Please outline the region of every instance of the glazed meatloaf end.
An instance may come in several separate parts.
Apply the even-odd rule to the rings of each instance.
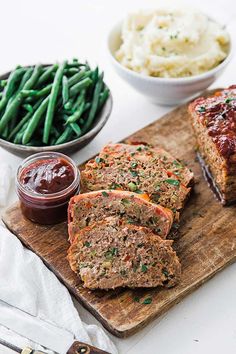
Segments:
[[[68,211],[68,229],[70,242],[73,242],[74,237],[82,228],[87,226],[96,221],[108,216],[118,216],[124,218],[127,223],[149,227],[152,231],[164,239],[166,238],[171,228],[173,221],[173,213],[168,209],[156,204],[150,202],[146,200],[140,195],[127,191],[105,190],[98,191],[81,194],[73,197],[70,201]]]
[[[151,201],[173,210],[175,212],[182,209],[189,194],[190,188],[186,187],[181,181],[178,175],[173,172],[164,162],[156,150],[148,146],[142,145],[114,144],[110,144],[105,146],[98,156],[93,160],[89,160],[81,174],[82,186],[84,191],[89,191],[105,189],[119,189],[126,190],[138,193],[145,193],[149,195]],[[173,164],[174,168],[178,168],[177,164]]]
[[[236,201],[236,85],[229,88],[218,92],[213,96],[206,98],[200,98],[192,102],[189,107],[190,118],[197,143],[197,146],[205,171],[212,180],[215,188],[223,204],[230,204]]]
[[[75,239],[68,252],[68,258],[71,269],[79,275],[84,283],[84,287],[92,289],[113,289],[121,287],[137,288],[138,287],[151,287],[162,286],[171,287],[178,283],[180,279],[181,269],[180,263],[176,254],[171,247],[172,241],[162,239],[153,233],[150,229],[140,226],[129,224],[116,217],[110,217],[95,223],[79,231]]]

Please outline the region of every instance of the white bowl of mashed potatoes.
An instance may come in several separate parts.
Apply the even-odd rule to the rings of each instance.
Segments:
[[[232,50],[230,37],[225,28],[201,12],[188,8],[179,8],[161,8],[154,10],[141,11],[128,15],[124,21],[116,25],[109,34],[108,47],[112,62],[118,74],[137,90],[155,103],[171,105],[181,103],[194,96],[212,84],[221,73],[230,60]]]

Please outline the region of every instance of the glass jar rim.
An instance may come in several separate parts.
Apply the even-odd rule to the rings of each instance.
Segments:
[[[80,172],[79,170],[72,159],[66,155],[63,154],[58,152],[48,151],[50,152],[42,152],[34,154],[28,157],[22,161],[17,170],[16,177],[16,186],[20,191],[29,196],[37,198],[42,199],[52,200],[56,198],[65,196],[65,194],[69,193],[73,190],[79,185],[80,181]],[[21,171],[26,167],[30,165],[30,164],[40,160],[40,159],[44,160],[51,159],[54,158],[62,158],[66,160],[71,166],[73,168],[74,174],[74,180],[69,186],[62,190],[58,192],[54,193],[44,194],[29,190],[24,187],[20,180]]]

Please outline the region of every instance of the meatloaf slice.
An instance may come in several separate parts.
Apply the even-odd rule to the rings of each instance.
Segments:
[[[198,98],[189,105],[189,109],[190,117],[194,133],[196,138],[198,151],[201,156],[206,171],[211,177],[223,204],[229,204],[236,201],[236,86],[232,86],[227,89],[218,92],[213,96],[206,98]]]
[[[116,217],[106,218],[80,230],[75,239],[68,252],[68,259],[72,270],[80,275],[85,287],[92,289],[114,289],[120,287],[128,287],[132,288],[141,287],[151,287],[162,286],[173,287],[180,279],[181,267],[178,258],[172,248],[172,241],[162,239],[153,233],[150,229],[140,226],[129,224]]]
[[[164,239],[165,239],[169,232],[173,221],[173,213],[168,209],[156,204],[150,202],[146,200],[140,195],[127,191],[103,190],[77,195],[70,199],[68,211],[68,228],[70,241],[72,242],[76,234],[83,228],[93,223],[97,220],[101,220],[105,217],[110,216],[118,216],[124,218],[129,223],[148,227],[155,233]]]
[[[179,166],[173,161],[172,165],[167,153],[165,158],[163,154],[163,149],[161,155],[154,149],[148,146],[144,145],[112,144],[105,146],[98,156],[94,160],[90,160],[86,165],[84,170],[81,174],[82,184],[83,190],[88,191],[106,189],[118,189],[127,190],[138,193],[147,193],[152,202],[160,204],[165,207],[172,209],[174,212],[182,209],[190,191],[181,181],[176,171],[186,171],[186,169]],[[192,175],[190,172],[189,177],[185,177],[186,182],[192,180]]]

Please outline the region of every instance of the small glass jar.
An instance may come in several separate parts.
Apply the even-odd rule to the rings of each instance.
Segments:
[[[63,154],[54,152],[48,152],[46,153],[38,153],[31,156],[24,160],[17,170],[16,183],[17,192],[20,202],[21,209],[24,216],[34,222],[42,224],[55,224],[66,220],[68,203],[71,197],[79,193],[80,189],[80,173],[74,162],[70,158]]]

